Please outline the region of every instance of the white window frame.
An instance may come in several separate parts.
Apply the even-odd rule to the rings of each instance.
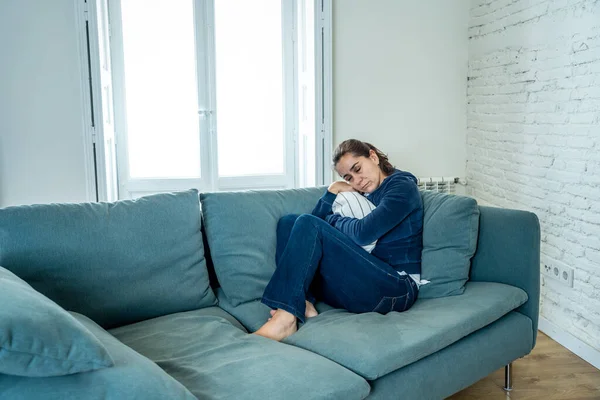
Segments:
[[[88,201],[97,201],[107,196],[103,193],[99,192],[100,185],[96,169],[99,165],[96,161],[96,143],[98,135],[95,122],[98,120],[98,107],[92,107],[91,104],[93,100],[92,93],[100,93],[98,88],[89,88],[94,82],[90,79],[94,76],[98,76],[98,83],[100,74],[92,70],[88,58],[88,49],[93,54],[98,54],[97,47],[98,36],[91,33],[97,32],[96,24],[91,25],[90,15],[95,12],[95,8],[91,10],[86,0],[80,0],[74,3],[78,36],[78,51],[80,59],[82,91],[81,98],[83,105],[83,114],[82,118],[84,122],[83,142],[84,168],[86,197]],[[100,63],[99,59],[96,64]]]
[[[212,168],[209,164],[211,145],[207,134],[200,134],[200,132],[207,132],[209,124],[208,118],[199,118],[201,178],[131,178],[129,172],[127,129],[127,125],[124,60],[122,33],[120,0],[109,0],[111,39],[114,38],[111,43],[111,50],[113,70],[113,83],[116,141],[118,145],[117,155],[119,184],[119,198],[129,198],[147,194],[169,191],[185,190],[191,188],[196,188],[201,191],[207,191],[212,188],[214,179],[211,175]],[[200,79],[201,69],[198,73],[198,105],[207,104],[207,100],[204,95],[205,90],[200,90],[200,86],[204,82]]]
[[[316,152],[316,185],[329,185],[332,181],[331,165],[332,153],[333,131],[332,123],[333,117],[332,101],[333,97],[332,82],[333,78],[332,61],[333,56],[332,39],[332,0],[315,0],[315,11],[316,15],[315,28],[315,38],[321,37],[321,40],[315,39],[315,63],[316,69],[315,80],[316,92],[315,96]]]
[[[204,114],[204,118],[200,118],[201,127],[200,142],[202,178],[198,179],[128,179],[127,162],[123,158],[127,151],[127,142],[125,134],[124,93],[120,93],[117,88],[124,88],[123,76],[122,39],[111,42],[113,62],[115,137],[117,143],[119,198],[128,198],[146,194],[195,188],[202,192],[230,190],[291,188],[299,186],[297,153],[298,149],[298,119],[296,69],[286,65],[284,71],[295,71],[284,75],[285,110],[284,121],[285,174],[265,176],[218,177],[215,104],[216,94],[214,84],[209,92],[199,87],[198,94],[199,113]],[[313,0],[315,4],[315,93],[316,155],[315,181],[317,185],[327,185],[331,179],[330,166],[332,134],[332,81],[331,0]],[[102,121],[101,97],[97,27],[97,9],[94,0],[78,0],[76,9],[79,14],[80,32],[85,32],[85,22],[88,21],[90,33],[89,45],[90,49],[89,59],[84,45],[80,46],[82,65],[91,65],[90,74],[82,72],[86,110],[90,108],[89,97],[94,98],[96,121]],[[214,0],[194,0],[194,11],[196,18],[196,41],[203,44],[208,54],[206,66],[198,63],[198,85],[213,78],[215,73],[214,40],[212,26],[214,22]],[[104,162],[105,158],[104,134],[101,123],[86,131],[92,137],[90,141],[95,147],[95,158],[86,151],[86,170],[96,171],[96,176],[88,175],[88,187],[98,191],[98,201],[113,201],[108,186],[111,181]],[[296,0],[292,0],[293,6],[282,7],[284,35],[284,61],[293,63],[297,53]],[[121,27],[113,22],[110,26],[110,36],[122,35]],[[119,13],[118,0],[108,0],[111,13]],[[288,3],[288,0],[282,0],[282,4]],[[87,82],[90,77],[93,85]],[[115,20],[121,21],[119,15]]]
[[[213,186],[209,190],[214,191],[241,190],[254,188],[263,189],[291,188],[295,186],[295,151],[296,145],[295,141],[297,121],[296,117],[297,113],[295,78],[297,72],[295,62],[295,56],[297,49],[295,18],[296,0],[282,0],[282,28],[284,96],[284,129],[283,140],[284,162],[284,174],[278,174],[224,177],[218,177],[218,157],[212,157]],[[214,82],[216,59],[214,31],[214,0],[195,0],[196,9],[204,12],[203,19],[204,24],[197,24],[197,41],[201,37],[198,31],[202,31],[206,41],[207,59],[207,65],[210,81]],[[210,135],[212,143],[213,154],[218,154],[217,126],[216,93],[216,85],[210,85],[209,103]]]

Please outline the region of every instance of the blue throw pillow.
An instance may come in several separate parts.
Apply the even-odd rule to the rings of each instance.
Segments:
[[[38,291],[68,310],[84,314],[105,328],[115,327],[167,314],[191,310],[215,305],[216,299],[210,287],[202,240],[199,197],[196,189],[176,193],[160,194],[109,203],[56,204],[8,207],[0,210],[0,264],[18,275]]]
[[[36,291],[24,281],[4,268],[0,267],[0,373],[4,374],[31,377],[44,377],[65,375],[95,370],[112,366],[113,362],[102,343],[84,326],[58,305]]]
[[[476,250],[479,224],[479,210],[476,200],[469,197],[445,194],[429,191],[421,191],[424,209],[423,244],[421,278],[431,282],[419,288],[419,298],[433,298],[463,294],[464,286],[469,276],[471,260]]]
[[[111,368],[106,368],[90,372],[54,377],[19,377],[0,374],[0,398],[14,400],[127,400],[131,399],[154,400],[198,400],[183,385],[165,372],[156,364],[124,344],[86,317],[76,313],[70,312],[73,317],[94,335],[103,344],[115,362]]]

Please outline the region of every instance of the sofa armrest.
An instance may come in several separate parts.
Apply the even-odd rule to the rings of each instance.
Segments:
[[[504,283],[518,287],[524,290],[528,296],[528,301],[516,310],[531,319],[533,328],[533,347],[536,342],[539,312],[540,284],[540,227],[538,217],[533,213],[525,211],[480,206],[479,232],[477,249],[472,261],[470,273],[470,280]]]

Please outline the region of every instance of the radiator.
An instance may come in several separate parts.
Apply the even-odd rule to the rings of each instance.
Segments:
[[[420,190],[429,190],[437,192],[444,193],[454,194],[459,178],[453,177],[418,177],[418,186]]]

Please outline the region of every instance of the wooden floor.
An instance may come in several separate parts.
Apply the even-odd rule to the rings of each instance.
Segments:
[[[504,368],[497,371],[482,380],[449,398],[453,400],[490,399],[490,400],[501,399],[550,400],[554,399],[559,400],[596,400],[600,399],[600,371],[542,333],[538,331],[537,345],[530,355],[513,362],[513,388],[512,392],[506,392],[502,389],[504,385]]]

